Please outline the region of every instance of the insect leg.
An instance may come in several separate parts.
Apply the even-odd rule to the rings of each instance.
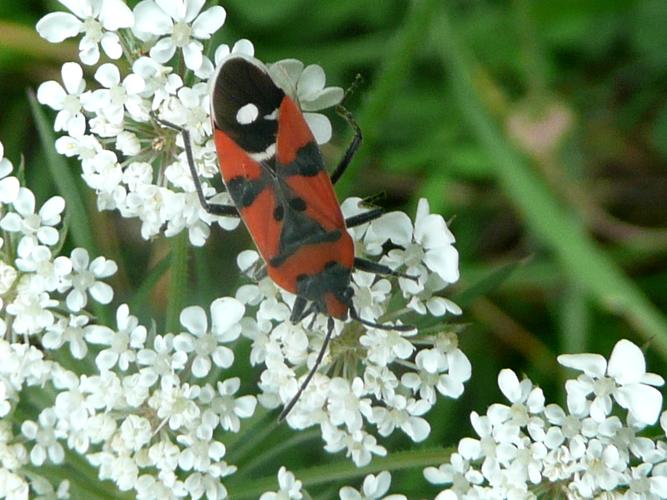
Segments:
[[[384,211],[382,208],[376,208],[345,219],[345,223],[347,228],[358,226],[376,219],[383,215]]]
[[[354,262],[354,267],[357,269],[368,272],[377,274],[395,276],[409,279],[417,281],[417,277],[396,271],[385,265],[358,257],[355,257]]]
[[[354,130],[354,137],[347,149],[343,157],[332,174],[331,175],[331,181],[334,185],[342,175],[349,165],[359,147],[362,140],[362,133],[360,128],[349,111],[341,105],[336,107],[336,112],[345,119]]]
[[[278,418],[278,422],[282,422],[293,408],[319,367],[323,359],[329,343],[334,327],[334,320],[330,317],[327,324],[327,332],[324,338],[322,346],[319,352],[314,365],[311,369],[295,395],[285,407],[280,414]]]
[[[297,296],[294,303],[290,317],[290,322],[295,323],[299,322],[305,317],[304,312],[305,308],[307,304],[307,299],[301,296]]]
[[[350,317],[364,325],[378,329],[392,331],[403,331],[403,332],[415,330],[416,326],[408,325],[382,324],[373,322],[360,318],[358,314],[354,308],[350,307]]]
[[[212,215],[234,217],[238,217],[239,213],[235,206],[231,205],[226,205],[210,204],[206,199],[195,167],[194,156],[192,150],[190,134],[188,130],[173,123],[157,117],[155,113],[151,111],[151,116],[159,125],[176,131],[182,134],[187,161],[195,186],[200,203],[204,209]]]

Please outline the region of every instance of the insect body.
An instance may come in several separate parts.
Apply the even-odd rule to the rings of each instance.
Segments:
[[[330,179],[315,140],[296,103],[275,84],[261,63],[237,56],[225,62],[219,70],[212,92],[212,114],[214,137],[220,161],[220,169],[230,195],[266,264],[269,277],[282,288],[311,303],[314,312],[321,312],[335,318],[347,319],[351,296],[348,291],[354,259],[354,245],[349,235]],[[301,299],[297,315],[304,313]]]
[[[211,118],[221,174],[235,206],[209,204],[205,198],[196,171],[188,131],[156,117],[158,123],[182,131],[188,160],[200,201],[206,210],[217,215],[240,216],[247,227],[265,263],[268,276],[278,285],[296,296],[290,319],[296,323],[311,314],[323,313],[329,317],[327,333],[315,364],[292,400],[282,412],[281,419],[289,412],[314,374],[323,357],[333,330],[333,318],[345,320],[349,316],[362,323],[376,328],[398,330],[412,330],[411,326],[378,324],[360,318],[353,307],[353,290],[351,286],[351,273],[354,268],[376,273],[408,277],[381,264],[355,257],[353,241],[345,228],[367,223],[383,214],[378,208],[347,219],[343,218],[333,185],[346,169],[361,141],[361,131],[345,110],[341,109],[341,113],[355,129],[355,137],[331,177],[326,171],[317,143],[297,104],[271,77],[266,67],[256,59],[243,56],[232,56],[225,60],[218,69],[211,90]]]

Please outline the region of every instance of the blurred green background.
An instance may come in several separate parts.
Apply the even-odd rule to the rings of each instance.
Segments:
[[[448,291],[464,305],[462,348],[473,364],[473,376],[461,401],[443,401],[428,417],[434,429],[429,440],[416,446],[396,435],[386,443],[391,450],[449,445],[470,433],[468,414],[502,398],[495,382],[498,370],[509,366],[544,386],[548,401],[562,402],[562,373],[554,362],[557,353],[593,351],[607,355],[621,336],[647,347],[650,370],[664,374],[667,355],[667,26],[666,0],[463,0],[459,1],[351,0],[230,0],[219,3],[227,9],[227,22],[212,44],[229,43],[243,37],[254,41],[257,57],[268,62],[292,56],[325,67],[329,84],[347,87],[359,72],[365,79],[348,104],[365,132],[361,153],[337,188],[340,197],[385,194],[381,204],[413,214],[419,197],[428,197],[432,209],[451,221],[461,259],[461,282]],[[42,201],[57,191],[47,163],[49,153],[40,145],[26,92],[48,79],[60,79],[60,64],[77,58],[76,42],[50,46],[33,32],[36,21],[49,10],[65,10],[57,1],[0,1],[0,139],[14,164],[25,154],[27,182]],[[142,241],[137,223],[96,211],[93,195],[81,186],[98,252],[119,261],[115,305],[128,301],[143,321],[163,321],[169,279],[151,271],[170,252],[170,240]],[[233,233],[216,232],[205,247],[191,251],[188,304],[205,304],[217,296],[232,294],[240,279],[234,263],[236,253],[252,244],[241,228]],[[292,443],[260,462],[252,445],[230,452],[230,461],[248,469],[246,478],[273,475],[281,463],[293,470],[343,460],[323,453],[317,433],[298,435],[270,423],[261,434],[263,450],[283,442]],[[410,497],[435,493],[417,470],[394,474],[396,488]],[[330,166],[336,162],[352,133],[334,115],[334,140],[323,150]],[[240,353],[235,371],[243,377],[245,391],[251,391],[260,371],[249,368]],[[78,174],[75,161],[60,166]],[[335,482],[322,498],[341,485]],[[144,283],[158,281],[153,290]],[[244,483],[242,475],[229,480]]]

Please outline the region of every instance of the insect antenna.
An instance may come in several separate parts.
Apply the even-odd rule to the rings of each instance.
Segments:
[[[327,331],[321,348],[316,359],[315,363],[311,369],[295,395],[285,407],[280,414],[278,418],[278,422],[282,422],[287,416],[293,408],[306,388],[319,367],[322,361],[330,340],[331,336],[333,332],[334,324],[333,318],[329,317],[327,325]]]
[[[409,325],[383,324],[378,323],[369,321],[364,319],[360,317],[355,309],[351,307],[349,310],[350,312],[350,317],[364,325],[375,328],[383,330],[392,331],[401,331],[403,332],[415,330],[416,327]]]

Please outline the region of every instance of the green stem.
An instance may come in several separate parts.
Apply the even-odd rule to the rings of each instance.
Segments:
[[[304,488],[312,486],[353,479],[372,473],[418,468],[434,465],[439,465],[448,461],[455,449],[433,448],[390,453],[387,457],[376,457],[371,464],[363,467],[358,467],[348,460],[314,467],[294,472],[296,478],[302,482]],[[231,483],[227,485],[231,498],[258,498],[264,492],[276,488],[277,482],[276,474],[251,481],[245,480],[238,482],[242,484]]]
[[[171,240],[172,249],[170,259],[171,269],[169,287],[169,291],[166,321],[166,332],[176,332],[179,328],[179,319],[180,313],[183,308],[187,291],[188,267],[188,236],[186,231]]]
[[[643,294],[637,286],[623,274],[616,264],[593,240],[559,202],[522,156],[510,145],[484,105],[472,78],[473,62],[463,50],[447,16],[447,9],[443,8],[442,15],[437,18],[435,31],[439,39],[443,62],[449,72],[456,99],[471,129],[479,141],[488,151],[489,157],[495,159],[496,172],[500,184],[523,217],[528,227],[549,246],[573,281],[580,284],[604,306],[616,313],[623,315],[645,339],[649,339],[666,359],[667,357],[667,320]]]

